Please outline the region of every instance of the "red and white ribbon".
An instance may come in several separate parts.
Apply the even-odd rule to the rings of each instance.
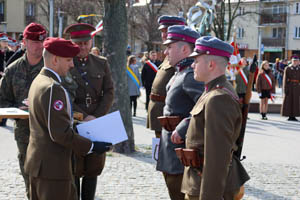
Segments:
[[[270,87],[271,89],[272,87],[272,82],[271,78],[266,74],[264,73],[262,74],[265,79],[266,80]]]
[[[242,78],[245,85],[249,84],[248,83],[248,81],[247,77],[244,72],[243,69],[240,69],[239,73]]]
[[[156,72],[158,71],[158,68],[155,64],[148,60],[147,62],[146,60],[146,64],[149,66]]]
[[[95,28],[96,30],[92,32],[91,33],[91,37],[94,37],[96,34],[97,33],[103,30],[103,21],[101,20],[96,26]]]

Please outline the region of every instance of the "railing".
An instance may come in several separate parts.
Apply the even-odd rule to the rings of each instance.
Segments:
[[[287,17],[287,15],[285,7],[281,7],[283,6],[279,7],[278,7],[275,9],[268,7],[269,8],[264,8],[261,12],[260,21],[260,25],[263,24],[280,23],[286,23]],[[276,12],[276,13],[273,12],[277,11]]]
[[[264,46],[268,47],[266,46],[271,47],[284,47],[285,45],[285,38],[262,38],[262,42],[264,45]]]

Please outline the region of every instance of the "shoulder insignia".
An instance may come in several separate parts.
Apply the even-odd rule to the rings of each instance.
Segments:
[[[56,100],[53,104],[53,108],[58,111],[62,110],[64,106],[64,103],[60,100]]]

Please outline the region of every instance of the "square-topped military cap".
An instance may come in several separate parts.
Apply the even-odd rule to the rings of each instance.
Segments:
[[[8,37],[6,33],[0,33],[0,41],[7,42],[9,41]]]
[[[292,55],[291,58],[293,60],[299,60],[299,57],[296,55]]]
[[[194,51],[189,57],[194,57],[205,54],[208,55],[222,56],[225,57],[230,58],[234,50],[233,46],[223,41],[216,37],[208,36],[203,36],[196,40]]]
[[[173,25],[168,28],[167,36],[167,40],[162,44],[167,45],[172,43],[181,41],[194,44],[198,37],[199,39],[200,35],[197,31],[192,30],[190,27],[183,25]]]
[[[74,42],[80,42],[87,41],[91,39],[91,31],[92,33],[95,29],[96,28],[91,25],[86,23],[79,23],[77,24],[73,24],[67,27],[64,31],[65,34],[70,34],[70,39]]]
[[[159,30],[163,29],[164,28],[168,28],[169,26],[176,25],[184,25],[186,24],[186,20],[184,18],[175,16],[163,15],[161,16],[160,16],[158,20],[158,24],[160,25],[158,29]]]

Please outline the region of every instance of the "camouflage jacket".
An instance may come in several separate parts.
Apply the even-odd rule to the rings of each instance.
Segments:
[[[5,69],[4,74],[0,82],[0,107],[19,107],[25,105],[21,102],[25,99],[27,99],[30,86],[34,78],[38,75],[40,71],[43,66],[43,59],[37,64],[31,67],[28,61],[25,53],[23,56],[11,64]],[[28,120],[16,120],[14,131],[16,140],[21,142],[28,143],[29,137],[29,124]]]

